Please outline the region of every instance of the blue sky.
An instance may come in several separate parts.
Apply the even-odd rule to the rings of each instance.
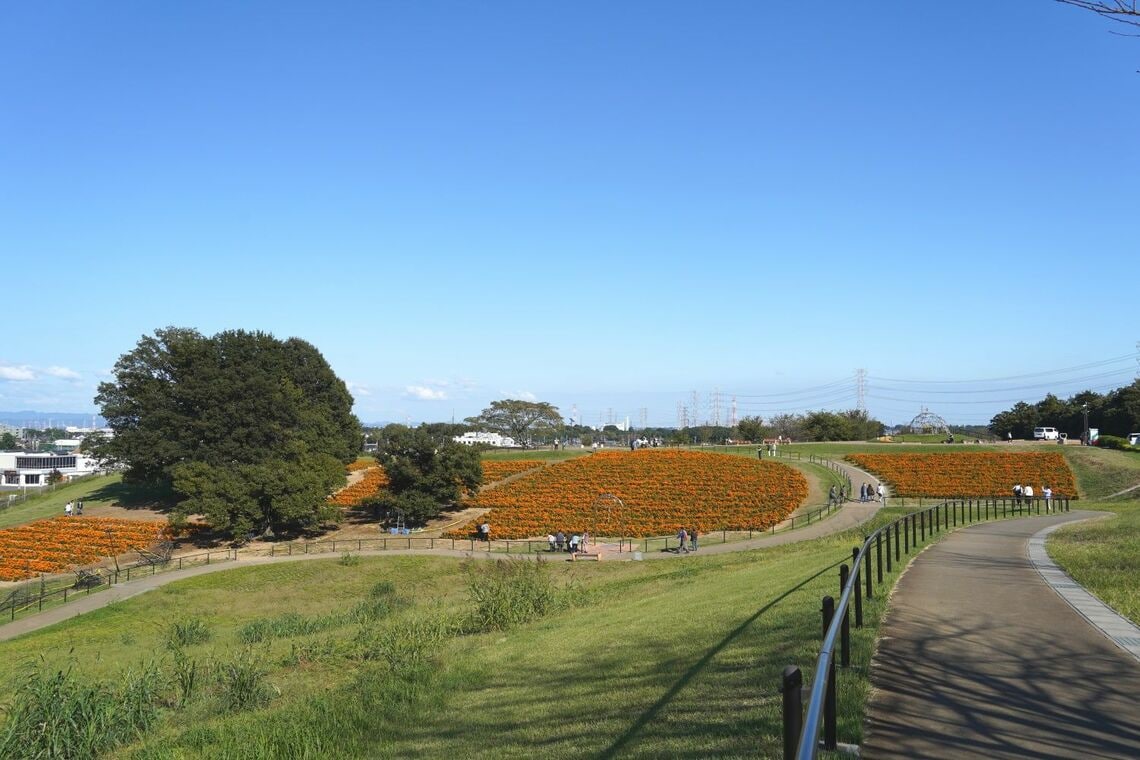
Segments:
[[[0,256],[4,262],[7,338],[0,350],[0,409],[90,412],[96,384],[140,336],[163,326],[258,329],[312,341],[353,391],[362,420],[421,421],[466,417],[504,396],[546,399],[591,424],[613,417],[670,426],[698,392],[696,419],[710,418],[717,388],[723,422],[736,395],[738,415],[855,406],[855,370],[867,369],[867,408],[886,422],[906,422],[925,405],[952,421],[983,422],[1018,399],[1125,385],[1136,374],[1137,184],[1140,177],[1140,40],[1111,34],[1105,20],[1049,0],[900,4],[528,2],[199,3],[27,4],[5,8],[0,24]]]

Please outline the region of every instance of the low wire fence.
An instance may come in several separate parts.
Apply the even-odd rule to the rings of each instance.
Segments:
[[[122,582],[167,571],[237,559],[237,549],[218,549],[155,561],[141,561],[124,566],[81,569],[70,575],[42,576],[36,580],[11,588],[0,602],[0,619],[6,616],[13,622],[20,613],[42,610],[65,603],[76,597],[100,591]]]

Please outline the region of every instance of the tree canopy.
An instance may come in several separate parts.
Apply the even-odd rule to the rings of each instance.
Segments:
[[[126,482],[172,485],[183,498],[179,513],[204,513],[214,527],[234,535],[262,529],[293,530],[312,526],[327,516],[324,500],[328,493],[344,482],[343,465],[353,459],[360,447],[361,429],[351,410],[353,398],[316,348],[296,337],[282,341],[266,333],[231,330],[207,338],[194,329],[169,327],[142,337],[136,347],[117,360],[113,382],[101,383],[95,400],[115,436],[94,443],[96,457],[123,465]]]
[[[505,399],[493,402],[476,417],[467,418],[466,422],[513,438],[518,445],[525,445],[529,430],[547,428],[559,428],[564,424],[559,410],[550,403],[511,399]]]
[[[1007,410],[998,413],[991,419],[990,430],[999,437],[1031,438],[1035,426],[1051,426],[1075,439],[1084,433],[1084,415],[1087,410],[1089,427],[1099,428],[1102,434],[1124,437],[1132,432],[1140,431],[1140,379],[1102,395],[1087,389],[1063,401],[1052,393],[1034,404],[1022,401]]]
[[[476,449],[456,443],[450,437],[433,435],[431,430],[425,426],[417,429],[396,429],[391,431],[378,456],[389,479],[388,494],[382,502],[382,506],[401,511],[409,522],[423,522],[438,515],[444,507],[458,501],[465,492],[473,492],[482,482],[481,457]]]

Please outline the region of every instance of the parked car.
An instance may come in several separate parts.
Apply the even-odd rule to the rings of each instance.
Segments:
[[[1134,433],[1136,432],[1128,434],[1128,439],[1129,445],[1134,446],[1140,446],[1140,433]]]
[[[1055,427],[1035,427],[1033,435],[1035,440],[1057,440],[1059,437],[1059,433]]]

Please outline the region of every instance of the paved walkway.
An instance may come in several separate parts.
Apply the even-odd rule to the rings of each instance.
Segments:
[[[919,556],[897,584],[872,665],[873,694],[869,705],[864,758],[1140,758],[1140,664],[1074,610],[1045,581],[1028,556],[1028,543],[1039,531],[1052,525],[1097,516],[1091,512],[1078,512],[983,524],[952,533]]]
[[[77,598],[63,605],[0,626],[0,642],[32,632],[185,578],[252,565],[336,558],[334,553],[307,554],[280,556],[243,555],[238,552],[241,559],[160,573],[113,586],[109,589]],[[863,503],[855,501],[848,503],[831,516],[803,527],[742,541],[708,545],[699,549],[700,555],[742,551],[810,540],[847,530],[869,520],[882,506],[875,502]],[[364,556],[420,555],[494,559],[505,558],[502,553],[441,549],[357,551],[352,554]],[[876,486],[879,482],[867,473],[845,462],[839,462],[853,482],[868,480]],[[619,553],[616,546],[601,544],[605,559],[632,560],[632,552]],[[674,552],[652,552],[643,555],[644,559],[665,559],[679,557]],[[549,559],[554,555],[540,554],[514,556]]]

